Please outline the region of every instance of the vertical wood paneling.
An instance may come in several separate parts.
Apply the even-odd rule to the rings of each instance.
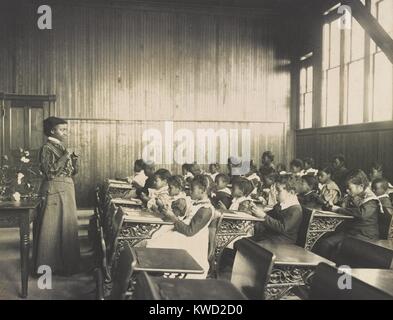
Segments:
[[[290,23],[271,17],[239,16],[235,8],[232,15],[203,14],[187,10],[177,12],[153,9],[117,8],[53,3],[52,7],[53,17],[53,30],[38,30],[36,26],[36,6],[20,6],[13,14],[0,12],[0,57],[0,91],[13,92],[21,94],[56,94],[56,115],[72,119],[91,119],[87,121],[70,121],[71,136],[69,144],[81,154],[82,165],[77,184],[80,205],[87,205],[86,195],[94,184],[105,177],[129,173],[131,162],[141,155],[141,130],[153,124],[160,128],[163,120],[172,120],[186,128],[232,128],[250,127],[252,131],[252,157],[258,161],[261,153],[267,148],[274,150],[279,161],[286,162],[293,156],[285,144],[293,132],[289,122],[290,96],[289,49],[281,46],[290,36]],[[14,20],[18,28],[10,28]],[[127,120],[122,122],[112,120]]]
[[[330,128],[324,128],[300,131],[296,135],[296,156],[302,158],[310,156],[315,158],[318,167],[322,168],[328,165],[331,156],[338,153],[342,153],[346,157],[347,167],[352,169],[359,168],[368,172],[372,162],[377,161],[383,164],[386,178],[393,182],[393,169],[392,165],[393,153],[393,125],[390,121],[386,123],[371,123],[362,125],[358,125]]]

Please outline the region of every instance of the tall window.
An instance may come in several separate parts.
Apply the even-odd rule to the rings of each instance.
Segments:
[[[322,80],[323,85],[322,94],[322,114],[323,124],[327,126],[338,125],[340,118],[340,67],[341,45],[341,31],[338,26],[338,21],[334,20],[324,25],[323,34],[323,62],[322,73],[323,71]]]
[[[312,65],[308,65],[306,60],[304,64],[301,68],[300,73],[300,97],[299,120],[299,129],[309,128],[313,127],[312,126],[312,116],[313,94],[313,69]]]
[[[393,66],[386,56],[376,44],[372,40],[371,51],[371,66],[372,90],[372,100],[370,104],[370,120],[375,121],[391,120],[393,116]],[[381,25],[390,36],[393,37],[393,0],[372,0],[371,12],[377,19]]]
[[[364,119],[364,104],[365,60],[365,32],[356,20],[357,19],[352,18],[352,22],[351,29],[345,32],[345,68],[346,82],[344,82],[344,106],[343,124],[361,123]]]
[[[322,85],[322,126],[332,126],[336,125],[361,123],[365,121],[384,121],[393,119],[393,66],[384,53],[378,48],[355,18],[352,18],[351,29],[340,28],[338,16],[334,14],[327,16],[323,29]],[[393,0],[370,0],[371,12],[385,30],[393,37]]]

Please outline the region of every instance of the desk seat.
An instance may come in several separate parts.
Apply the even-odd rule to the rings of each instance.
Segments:
[[[351,289],[346,289],[340,288],[338,284],[343,282],[342,277],[346,275],[341,272],[341,273],[333,266],[322,263],[317,267],[315,274],[312,279],[311,284],[309,299],[314,300],[393,300],[393,270],[365,269],[352,269],[350,275],[348,274],[351,278]]]
[[[132,248],[136,260],[135,271],[140,271],[164,273],[191,274],[203,274],[204,272],[203,268],[199,265],[187,251],[182,249],[172,249],[150,248]]]
[[[353,268],[365,268],[388,269],[393,267],[393,250],[385,247],[381,246],[382,242],[377,245],[378,241],[373,243],[368,241],[350,237],[346,237],[343,242],[338,253],[336,261],[338,266],[347,265]],[[388,242],[383,243],[388,247]]]
[[[137,276],[135,295],[135,299],[148,300],[246,300],[245,296],[232,284],[228,281],[211,279],[202,280],[190,279],[169,279],[149,276],[146,272],[142,272]]]
[[[292,294],[293,290],[305,285],[308,284],[308,280],[320,263],[323,263],[334,266],[334,263],[310,251],[296,245],[280,244],[276,244],[268,242],[260,243],[258,244],[262,247],[273,254],[275,258],[269,281],[266,288],[266,299],[273,300],[280,299]]]
[[[114,266],[112,281],[113,285],[112,289],[110,293],[106,293],[105,286],[103,282],[103,278],[98,272],[97,279],[98,285],[97,295],[98,299],[102,300],[106,298],[113,300],[125,300],[126,296],[132,294],[134,282],[133,278],[136,272],[147,272],[160,275],[168,274],[185,276],[188,274],[202,274],[204,271],[202,267],[189,255],[187,251],[179,249],[138,248],[131,248],[129,244],[125,243],[124,247],[120,250],[118,259]]]

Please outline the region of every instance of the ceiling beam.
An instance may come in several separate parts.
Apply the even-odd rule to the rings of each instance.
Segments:
[[[379,23],[377,19],[373,16],[359,0],[344,0],[340,2],[344,5],[348,5],[351,9],[353,17],[357,20],[362,27],[366,30],[377,45],[384,52],[387,57],[393,65],[393,40],[392,38]]]

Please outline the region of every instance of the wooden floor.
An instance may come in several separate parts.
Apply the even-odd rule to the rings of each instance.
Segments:
[[[68,277],[53,276],[52,290],[42,290],[37,287],[37,279],[32,276],[29,277],[29,293],[28,300],[90,300],[94,299],[95,295],[95,282],[92,274],[89,270],[93,267],[91,246],[87,238],[87,230],[88,216],[93,213],[84,209],[83,211],[78,211],[78,221],[80,226],[79,235],[82,259],[81,268],[87,272]],[[0,300],[7,300],[22,299],[19,297],[20,287],[19,233],[18,229],[14,228],[0,229]]]

